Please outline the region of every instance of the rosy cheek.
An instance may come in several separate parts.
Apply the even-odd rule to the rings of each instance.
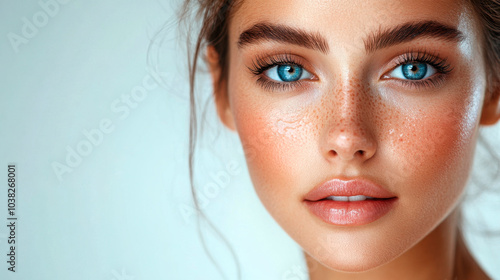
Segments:
[[[460,109],[461,103],[456,106],[450,106],[439,109],[432,110],[424,108],[417,114],[402,116],[404,121],[390,129],[388,139],[388,144],[394,157],[395,170],[397,175],[391,178],[396,187],[406,192],[413,198],[419,197],[428,200],[439,199],[441,203],[456,198],[461,192],[465,184],[471,163],[475,133],[474,126],[470,125],[471,119],[465,118],[468,108]],[[476,122],[477,118],[471,121]]]
[[[266,107],[262,108],[256,106],[249,110],[241,109],[235,117],[238,132],[245,154],[249,171],[257,192],[264,193],[269,197],[270,192],[280,192],[280,186],[291,190],[292,186],[288,182],[300,183],[296,180],[305,180],[303,163],[315,142],[312,138],[314,134],[312,130],[315,125],[312,121],[310,109],[296,107],[287,111],[281,107],[275,108]],[[293,191],[287,194],[292,195]]]

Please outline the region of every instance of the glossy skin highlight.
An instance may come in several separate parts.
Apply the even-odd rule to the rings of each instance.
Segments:
[[[458,233],[458,205],[469,177],[479,125],[499,118],[495,113],[482,114],[484,106],[496,106],[496,100],[485,102],[486,88],[485,69],[479,28],[468,5],[453,0],[389,1],[321,1],[247,0],[235,11],[229,26],[229,73],[224,85],[215,93],[226,97],[217,99],[218,112],[225,125],[238,133],[245,151],[249,172],[256,191],[264,206],[285,231],[304,249],[312,279],[450,279],[454,275],[464,279],[488,279],[468,253]],[[333,178],[343,179],[364,178],[383,186],[398,198],[392,210],[376,221],[361,226],[338,226],[327,224],[304,207],[304,196],[315,186]],[[421,20],[434,20],[456,28],[464,35],[464,40],[458,43],[434,38],[422,38],[366,53],[362,39],[370,32],[408,22]],[[327,54],[288,43],[264,41],[238,48],[238,36],[246,29],[259,22],[269,22],[296,27],[324,35],[331,50]],[[446,61],[453,68],[438,84],[424,87],[410,86],[386,75],[396,68],[395,61],[409,50],[431,53]],[[257,60],[282,55],[290,56],[313,75],[293,86],[271,88],[258,82],[258,77],[251,70]],[[466,263],[464,271],[457,272],[457,263]],[[216,66],[212,66],[213,79],[218,81]],[[216,55],[209,52],[209,60],[216,61]]]

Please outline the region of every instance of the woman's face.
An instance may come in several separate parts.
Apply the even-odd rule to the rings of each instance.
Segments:
[[[453,212],[461,197],[469,175],[484,98],[486,83],[478,27],[470,11],[456,0],[303,1],[299,0],[246,0],[234,13],[229,26],[229,63],[227,85],[228,102],[218,101],[218,108],[224,123],[239,134],[246,156],[249,172],[257,193],[265,207],[286,232],[310,255],[330,268],[342,271],[365,271],[395,259],[426,237]],[[351,195],[370,194],[374,197],[391,199],[343,202],[329,200],[315,213],[310,206],[311,190],[332,179],[355,182],[362,186]],[[365,185],[376,184],[375,192]]]

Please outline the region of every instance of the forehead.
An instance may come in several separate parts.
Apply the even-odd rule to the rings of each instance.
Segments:
[[[345,42],[352,42],[363,43],[362,39],[372,32],[388,27],[413,21],[419,21],[434,20],[446,25],[452,26],[464,33],[465,37],[474,37],[475,30],[480,30],[475,28],[471,11],[465,1],[458,0],[325,0],[243,0],[233,14],[229,30],[230,40],[237,40],[242,31],[259,22],[268,22],[297,27],[322,34],[332,46],[345,44]]]

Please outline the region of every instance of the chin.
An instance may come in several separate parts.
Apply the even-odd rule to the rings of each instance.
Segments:
[[[289,232],[295,240],[303,249],[306,254],[307,259],[311,258],[315,260],[309,263],[314,264],[317,263],[327,269],[339,272],[352,273],[360,273],[367,272],[396,261],[401,256],[413,248],[425,235],[431,229],[429,224],[421,223],[418,229],[410,225],[413,223],[405,223],[399,227],[393,225],[389,218],[366,225],[358,227],[342,226],[333,226],[329,225],[304,222],[304,230],[298,234],[298,229]],[[312,266],[312,270],[316,269]]]
[[[349,273],[360,273],[369,271],[377,268],[381,266],[390,261],[390,259],[381,258],[378,254],[374,254],[370,257],[349,254],[340,254],[336,256],[332,255],[332,256],[318,261],[327,268],[335,271]]]
[[[359,251],[361,250],[350,251],[346,249],[341,249],[328,254],[323,254],[316,252],[308,253],[310,257],[312,257],[327,268],[335,271],[349,273],[360,273],[370,271],[382,266],[397,257],[397,255],[386,254],[389,252],[382,252],[375,250],[376,251],[370,249]]]

